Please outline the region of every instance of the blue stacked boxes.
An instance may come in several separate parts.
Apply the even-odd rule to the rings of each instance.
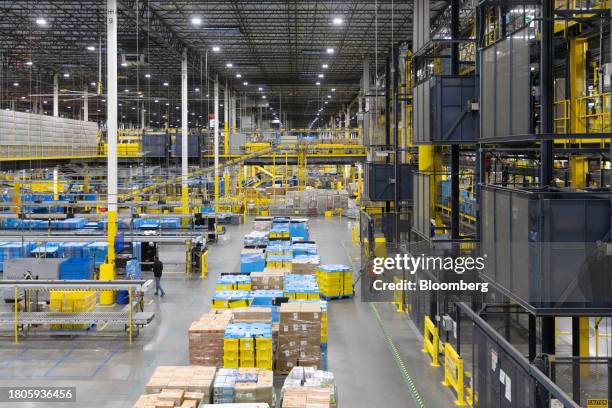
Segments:
[[[139,279],[142,277],[142,273],[140,263],[139,261],[133,259],[128,261],[127,261],[125,269],[126,273],[126,277],[129,279]]]
[[[292,249],[293,257],[302,256],[302,255],[309,256],[317,256],[317,245],[313,243],[297,242],[292,245]]]
[[[240,273],[260,272],[264,270],[266,262],[265,257],[263,250],[259,249],[243,249],[240,256],[241,261],[240,264]]]
[[[83,251],[84,255],[90,257],[95,260],[94,261],[97,268],[100,265],[105,262],[108,252],[108,243],[104,242],[96,242],[88,244]]]
[[[139,241],[132,243],[132,256],[140,262],[142,262],[142,243]]]
[[[285,296],[282,290],[255,290],[250,292],[251,302],[251,306],[270,307],[273,305],[273,300],[276,298],[281,298]]]
[[[35,257],[52,258],[60,257],[61,253],[60,249],[61,243],[55,242],[48,242],[36,247],[30,251],[30,255]]]
[[[93,279],[94,265],[93,259],[89,257],[70,257],[60,264],[59,277],[62,280],[89,280]]]
[[[61,244],[60,249],[60,256],[65,257],[84,257],[84,248],[90,243],[84,242],[66,242]]]
[[[31,251],[35,246],[34,242],[8,242],[0,245],[0,270],[3,270],[3,261],[9,259],[25,257],[29,255]]]
[[[309,240],[309,233],[307,219],[294,219],[290,221],[289,225],[290,237],[293,238],[300,238],[304,240]]]
[[[165,218],[161,219],[161,228],[164,229],[180,229],[181,225],[180,224],[180,218],[176,218],[172,217],[174,218]]]

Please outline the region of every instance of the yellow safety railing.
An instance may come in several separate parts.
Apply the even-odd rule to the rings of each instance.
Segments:
[[[568,133],[570,122],[570,117],[569,100],[565,99],[554,102],[554,125],[555,133],[559,133],[564,134]]]
[[[424,346],[422,351],[430,355],[432,359],[431,366],[436,367],[440,366],[438,359],[439,351],[439,334],[438,329],[429,316],[426,315],[424,323]]]
[[[574,108],[577,113],[578,120],[581,126],[584,127],[585,133],[602,133],[610,131],[610,110],[609,106],[610,102],[610,93],[604,93],[602,94],[596,94],[579,98],[576,99],[575,106]]]
[[[455,390],[458,399],[455,401],[455,405],[460,406],[466,406],[467,404],[464,395],[464,365],[463,360],[459,354],[455,350],[450,343],[444,343],[444,380],[442,384]]]
[[[408,305],[406,301],[408,296],[407,292],[395,289],[393,296],[393,303],[396,307],[396,311],[400,313],[404,312],[409,311],[410,305]],[[401,283],[401,279],[398,275],[394,277],[394,282],[396,285],[396,287],[399,287]]]

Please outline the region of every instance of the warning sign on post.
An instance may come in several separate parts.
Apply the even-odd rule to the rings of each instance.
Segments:
[[[587,399],[587,408],[608,408],[608,400],[606,399]]]

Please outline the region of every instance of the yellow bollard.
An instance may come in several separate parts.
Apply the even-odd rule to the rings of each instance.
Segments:
[[[114,265],[105,263],[100,266],[100,281],[107,280],[113,280],[116,278],[115,274]],[[115,292],[111,290],[104,290],[100,292],[100,305],[111,305],[115,303]]]
[[[424,329],[424,345],[422,351],[430,355],[432,359],[431,365],[434,367],[439,367],[438,357],[439,353],[439,338],[438,329],[429,316],[425,316]]]
[[[450,343],[444,343],[444,380],[442,384],[455,390],[458,399],[455,401],[455,405],[460,406],[466,406],[467,404],[464,397],[464,365],[463,360],[459,354],[455,350]]]

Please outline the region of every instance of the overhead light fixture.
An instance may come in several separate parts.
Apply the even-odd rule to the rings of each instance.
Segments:
[[[327,98],[330,99],[331,99],[331,95],[327,95]]]
[[[70,74],[68,73],[64,73],[63,76],[65,78],[69,78],[70,76]]]
[[[242,76],[242,75],[238,73],[237,75],[236,73],[236,78],[241,78]]]
[[[197,26],[201,25],[202,21],[203,20],[199,17],[194,17],[191,19],[191,23],[196,26]]]
[[[327,54],[334,54],[335,51],[334,48],[327,48],[326,50]]]
[[[13,85],[13,86],[18,87],[19,85],[19,83],[18,82],[14,82]]]
[[[22,96],[21,99],[24,100],[27,98],[24,96]]]
[[[322,68],[324,69],[328,69],[329,67],[329,65],[327,64],[322,64]]]
[[[123,67],[127,67],[128,66],[127,62],[122,62],[124,63],[121,63],[122,68]]]
[[[89,51],[95,51],[95,47],[93,46],[88,46],[87,49]]]
[[[248,85],[248,82],[244,81],[246,82],[243,82],[243,85],[246,86]]]
[[[212,49],[213,52],[220,52],[221,49],[220,46],[213,46]]]
[[[164,86],[169,86],[169,83],[168,82],[164,82],[163,85]]]
[[[47,22],[45,18],[38,18],[34,21],[36,21],[36,25],[37,24],[40,26],[46,26],[47,24]]]
[[[343,23],[343,19],[339,17],[337,17],[333,19],[333,24],[336,25],[342,25]]]
[[[336,90],[336,88],[332,88],[331,91],[331,92],[335,92]]]
[[[328,101],[325,101],[325,105],[329,104],[328,103]]]
[[[145,74],[145,78],[149,79],[150,77],[151,79],[151,74],[147,74],[149,73]]]
[[[262,99],[266,99],[267,98],[265,94],[264,96],[263,94]]]
[[[226,67],[228,68],[232,68],[233,66],[233,64],[231,63],[226,63]]]
[[[27,61],[26,64],[28,66],[32,66],[33,64],[33,62],[31,61]]]
[[[49,101],[45,100],[44,99],[43,104],[47,104],[48,102]]]
[[[155,103],[159,103],[159,100],[157,99],[154,100]]]
[[[258,88],[259,91],[263,91],[263,88],[261,87]]]
[[[96,83],[95,82],[91,82],[90,85],[92,86],[96,86]]]
[[[318,78],[324,78],[324,74],[318,74]]]
[[[321,83],[317,81],[316,84],[318,86],[322,85],[321,84]]]
[[[129,92],[129,89],[125,89],[124,92]]]
[[[195,88],[195,91],[196,93],[200,91],[200,88]]]

